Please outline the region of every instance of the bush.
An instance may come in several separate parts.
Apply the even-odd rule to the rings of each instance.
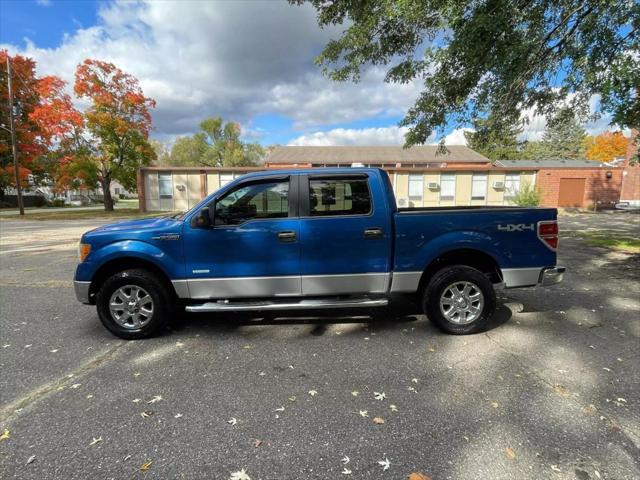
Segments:
[[[64,207],[65,205],[65,200],[63,199],[57,198],[59,199],[54,199],[52,202],[52,206],[55,207]]]
[[[516,205],[523,207],[534,207],[540,205],[541,195],[540,191],[532,184],[530,183],[524,183],[521,187],[519,191],[515,194],[512,200]]]

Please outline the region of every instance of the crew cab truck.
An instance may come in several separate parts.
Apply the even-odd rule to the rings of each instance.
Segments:
[[[103,325],[120,338],[132,339],[150,336],[162,329],[178,307],[191,312],[255,311],[372,307],[386,306],[391,295],[398,293],[418,294],[427,317],[441,329],[452,334],[466,334],[481,330],[496,308],[494,286],[512,288],[560,283],[565,269],[555,265],[558,242],[557,210],[550,208],[483,207],[397,208],[389,177],[384,170],[371,168],[277,170],[249,173],[229,183],[184,214],[122,222],[100,227],[82,235],[74,286],[78,301],[95,305]]]

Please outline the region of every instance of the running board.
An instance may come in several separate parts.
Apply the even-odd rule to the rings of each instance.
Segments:
[[[347,308],[370,307],[380,307],[388,305],[388,300],[385,298],[378,299],[362,298],[351,298],[349,299],[303,299],[298,301],[284,302],[258,301],[236,302],[222,301],[193,305],[186,305],[185,310],[189,312],[208,312],[231,311],[250,311],[316,309]]]

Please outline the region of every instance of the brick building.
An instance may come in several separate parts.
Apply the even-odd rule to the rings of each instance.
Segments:
[[[399,206],[513,205],[513,195],[525,184],[535,185],[542,191],[542,206],[581,207],[611,207],[619,201],[625,168],[585,161],[502,161],[492,164],[487,158],[464,146],[447,146],[447,153],[440,152],[437,146],[417,146],[406,150],[399,146],[381,147],[308,147],[286,146],[274,148],[265,162],[264,169],[367,166],[383,168],[389,173]],[[157,167],[140,168],[138,179],[138,191],[141,210],[188,210],[203,198],[238,176],[262,168],[229,168]],[[630,183],[631,195],[639,196]]]

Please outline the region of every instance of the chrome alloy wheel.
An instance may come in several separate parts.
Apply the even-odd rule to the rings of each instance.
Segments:
[[[125,328],[130,329],[138,329],[150,322],[153,316],[154,307],[152,298],[147,291],[140,287],[135,285],[126,285],[117,289],[112,295],[109,302],[109,308],[111,316],[116,323]]]
[[[484,297],[478,286],[473,283],[466,281],[461,281],[452,284],[445,288],[440,298],[440,309],[444,317],[450,322],[456,324],[467,324],[472,322],[480,317],[484,308]]]

